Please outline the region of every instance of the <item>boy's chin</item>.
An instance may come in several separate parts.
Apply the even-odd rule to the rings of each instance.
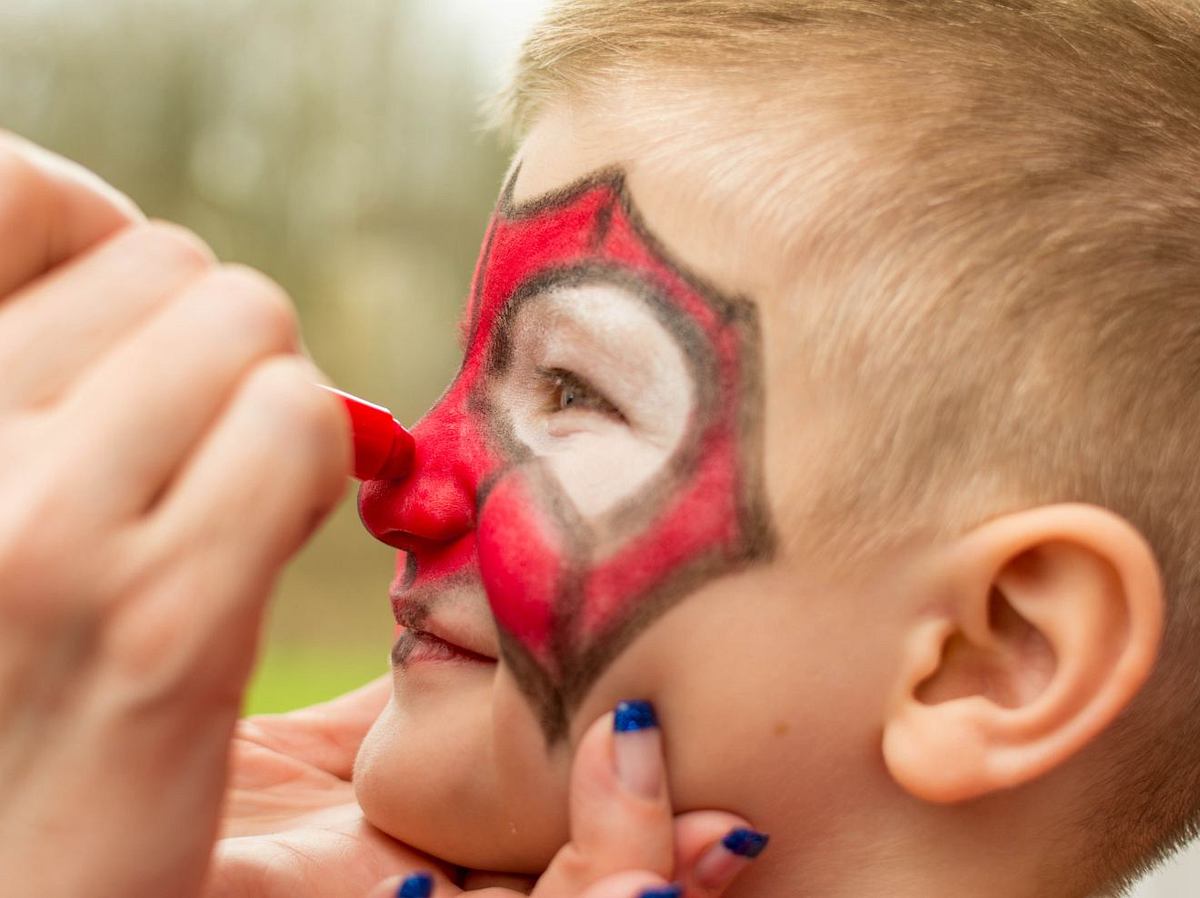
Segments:
[[[508,782],[496,762],[489,690],[470,690],[437,708],[419,703],[413,709],[391,701],[376,721],[360,749],[353,774],[356,797],[369,823],[397,840],[448,863],[472,869],[527,874],[540,873],[566,839],[565,804],[554,789],[539,789],[535,783]]]

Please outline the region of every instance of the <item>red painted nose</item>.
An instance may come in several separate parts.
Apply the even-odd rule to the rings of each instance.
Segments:
[[[414,430],[418,446],[403,477],[365,481],[359,496],[359,512],[364,525],[379,541],[420,556],[438,552],[471,532],[474,526],[476,491],[489,467],[474,426],[454,401],[444,401],[432,410]]]

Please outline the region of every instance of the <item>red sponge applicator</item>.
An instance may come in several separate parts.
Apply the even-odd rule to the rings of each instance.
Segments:
[[[392,415],[389,410],[353,396],[340,390],[322,385],[322,388],[337,395],[342,401],[350,417],[354,452],[353,476],[361,480],[393,480],[405,477],[411,469],[415,447],[414,438]]]

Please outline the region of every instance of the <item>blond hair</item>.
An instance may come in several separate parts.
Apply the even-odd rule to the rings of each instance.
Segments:
[[[503,108],[518,131],[564,95],[596,99],[622,85],[652,86],[681,79],[714,96],[741,100],[708,107],[709,131],[689,107],[688,153],[736,183],[757,217],[776,231],[780,262],[827,301],[806,301],[812,372],[856,413],[846,417],[844,467],[813,507],[818,520],[844,522],[836,538],[847,558],[880,547],[860,541],[865,532],[896,542],[918,527],[957,531],[1004,511],[1053,501],[1084,501],[1106,506],[1134,523],[1155,548],[1169,592],[1168,626],[1162,661],[1133,708],[1105,737],[1106,779],[1089,798],[1086,823],[1095,851],[1084,866],[1095,885],[1133,875],[1197,832],[1200,810],[1200,354],[1200,9],[1164,0],[561,0],[528,40]],[[670,102],[628,114],[672,117]],[[836,162],[813,147],[837,142]]]

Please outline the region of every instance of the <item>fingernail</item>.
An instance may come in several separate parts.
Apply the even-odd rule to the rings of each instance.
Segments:
[[[431,874],[420,872],[408,876],[401,882],[396,893],[396,898],[430,898],[433,891],[433,880]]]
[[[769,836],[748,828],[734,828],[722,840],[714,845],[698,860],[693,869],[693,877],[699,885],[707,889],[722,889],[743,869],[767,847]]]
[[[765,849],[769,842],[769,835],[747,828],[736,828],[726,835],[720,844],[732,854],[752,860],[758,857]]]
[[[639,894],[638,898],[680,898],[683,894],[682,886],[676,885],[670,885],[662,887],[655,887],[644,891]]]
[[[614,716],[614,741],[615,763],[618,776],[623,785],[633,793],[646,798],[656,798],[662,788],[663,770],[661,735],[653,705],[646,701],[626,701],[618,704]]]

